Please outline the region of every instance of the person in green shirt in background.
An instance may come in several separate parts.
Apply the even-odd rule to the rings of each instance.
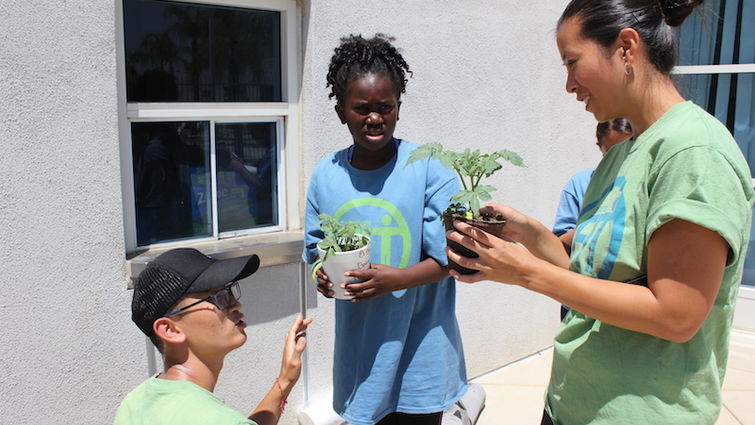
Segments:
[[[557,45],[567,72],[566,87],[599,122],[626,116],[634,131],[634,137],[612,148],[598,165],[587,188],[575,230],[570,232],[571,252],[568,256],[561,241],[539,222],[506,205],[490,204],[482,211],[502,215],[508,220],[500,235],[493,235],[459,222],[447,237],[479,253],[479,259],[465,258],[448,249],[448,259],[479,272],[468,276],[450,272],[460,282],[490,280],[518,285],[550,297],[571,307],[555,338],[552,370],[542,424],[577,425],[667,424],[714,425],[721,407],[721,390],[728,354],[729,332],[749,238],[754,194],[748,165],[728,130],[715,118],[681,96],[669,75],[676,62],[676,35],[674,31],[702,0],[571,0],[557,24]]]
[[[284,409],[287,397],[301,373],[301,356],[306,345],[305,331],[312,320],[298,316],[286,335],[280,372],[271,389],[248,418],[228,407],[213,392],[227,354],[245,343],[246,339],[244,316],[241,312],[239,280],[251,276],[259,266],[259,258],[255,255],[219,260],[213,259],[192,248],[179,248],[165,252],[149,263],[135,285],[132,303],[132,319],[161,352],[164,364],[164,372],[148,379],[125,397],[116,414],[115,425],[228,425],[245,424],[276,425]]]

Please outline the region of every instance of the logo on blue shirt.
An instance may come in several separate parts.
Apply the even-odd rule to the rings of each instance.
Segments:
[[[335,212],[334,217],[339,220],[350,211],[356,208],[372,207],[381,209],[384,213],[381,218],[381,223],[364,223],[372,228],[373,249],[379,249],[380,255],[379,263],[401,268],[409,266],[412,244],[411,235],[408,224],[398,208],[388,201],[382,199],[370,197],[355,199],[345,203]],[[392,246],[391,242],[394,237],[399,237],[401,240],[401,247],[400,260],[398,265],[394,265],[392,261]],[[359,216],[373,216],[376,214],[356,214]],[[377,241],[380,245],[375,245]]]

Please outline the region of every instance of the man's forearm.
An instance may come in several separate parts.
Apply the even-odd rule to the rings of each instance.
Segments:
[[[248,417],[259,425],[276,425],[278,422],[285,406],[286,400],[294,385],[292,382],[285,382],[282,378],[278,378],[271,389],[260,402],[253,412]]]

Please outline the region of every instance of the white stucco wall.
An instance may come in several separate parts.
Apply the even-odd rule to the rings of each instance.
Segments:
[[[117,95],[115,2],[70,1],[63,4],[15,0],[4,2],[0,12],[0,152],[2,159],[0,174],[0,321],[3,325],[0,352],[0,416],[6,424],[56,423],[95,424],[110,423],[119,400],[148,375],[145,340],[130,320],[130,293],[126,290]],[[550,224],[559,191],[570,174],[595,164],[599,156],[593,144],[593,118],[562,89],[564,74],[555,48],[553,26],[565,0],[526,2],[424,0],[371,2],[338,0],[310,0],[301,2],[302,99],[302,193],[318,159],[351,143],[347,130],[339,125],[324,87],[328,61],[341,36],[353,33],[387,32],[395,36],[415,74],[408,84],[396,135],[417,142],[434,141],[489,150],[505,147],[520,153],[529,167],[525,169],[508,168],[489,182],[499,187],[496,197]],[[548,346],[557,322],[557,303],[515,287],[483,283],[459,286],[457,314],[462,328],[470,378]],[[287,265],[264,269],[243,283],[245,312],[251,325],[249,343],[229,357],[216,392],[233,407],[247,412],[271,386],[279,365],[281,338],[300,306],[297,265]],[[293,393],[283,424],[293,424],[295,409],[303,403],[305,389],[312,401],[329,396],[333,326],[333,302],[317,296],[308,285],[307,314],[317,319],[310,334],[306,383]]]
[[[0,159],[0,237],[2,273],[0,277],[0,321],[2,325],[0,351],[0,413],[3,423],[24,424],[40,423],[99,424],[111,422],[117,399],[125,394],[126,388],[145,374],[144,349],[134,327],[128,322],[130,297],[125,288],[123,239],[116,103],[113,2],[68,1],[65,5],[39,1],[8,1],[0,9],[0,52]]]

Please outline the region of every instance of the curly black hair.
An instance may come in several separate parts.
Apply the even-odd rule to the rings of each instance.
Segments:
[[[326,87],[331,87],[329,98],[335,97],[339,104],[343,101],[349,81],[357,76],[371,73],[387,76],[391,79],[398,99],[405,92],[406,82],[406,74],[412,75],[409,66],[398,51],[391,43],[396,39],[385,34],[379,33],[367,40],[360,35],[352,35],[342,38],[340,46],[335,48],[329,67]]]

